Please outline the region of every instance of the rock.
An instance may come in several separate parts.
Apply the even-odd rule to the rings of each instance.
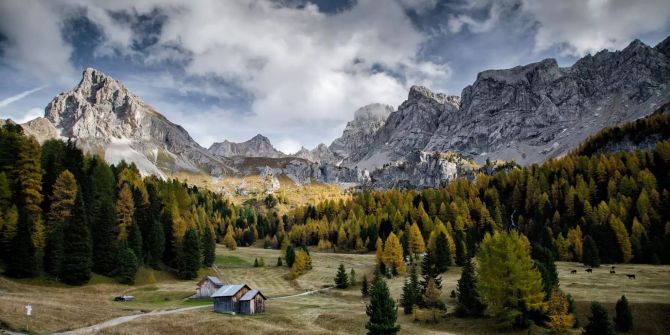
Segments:
[[[354,119],[347,124],[343,132],[342,136],[334,140],[329,147],[330,151],[340,157],[346,157],[349,162],[359,160],[369,150],[369,146],[374,142],[374,137],[377,132],[385,123],[388,117],[393,111],[393,107],[387,105],[375,103],[359,108],[354,114]]]
[[[213,143],[208,150],[212,154],[217,156],[226,157],[244,156],[245,157],[265,157],[276,158],[285,157],[286,155],[279,150],[275,149],[268,138],[260,134],[258,134],[249,140],[241,143],[230,142],[226,140],[222,142]]]

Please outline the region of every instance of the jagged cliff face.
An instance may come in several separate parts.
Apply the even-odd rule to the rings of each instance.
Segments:
[[[424,149],[434,151],[456,151],[467,155],[481,162],[488,158],[492,159],[513,160],[522,164],[534,163],[563,154],[576,147],[579,142],[601,129],[645,116],[670,99],[670,63],[668,57],[658,48],[652,48],[636,40],[623,50],[615,52],[602,51],[593,56],[586,56],[575,63],[572,67],[560,68],[552,58],[541,62],[506,70],[493,70],[481,72],[474,84],[465,88],[462,93],[462,104],[458,113],[446,115]]]
[[[330,151],[340,157],[346,157],[350,161],[357,161],[366,153],[370,146],[374,141],[375,136],[380,128],[385,124],[389,116],[394,110],[392,106],[377,103],[362,107],[354,112],[354,120],[348,122],[341,137],[334,140],[329,147]]]
[[[44,118],[39,118],[23,125],[28,133],[39,134],[38,139],[43,140],[56,137],[73,139],[85,151],[103,155],[108,162],[115,163],[123,159],[136,164],[142,173],[164,176],[168,173],[184,170],[197,171],[203,170],[209,173],[220,174],[230,170],[224,162],[212,156],[199,146],[182,127],[171,122],[131,92],[121,83],[99,71],[90,68],[85,70],[81,81],[73,90],[59,94],[46,106]]]
[[[327,146],[322,143],[315,148],[311,150],[307,149],[303,147],[297,152],[291,156],[304,159],[316,163],[329,163],[338,164],[342,160],[341,156],[334,152]]]
[[[241,143],[230,142],[226,140],[212,144],[208,150],[211,154],[223,157],[235,157],[239,156],[248,157],[262,157],[279,158],[287,156],[280,151],[274,148],[269,139],[262,135],[258,134],[249,140]]]

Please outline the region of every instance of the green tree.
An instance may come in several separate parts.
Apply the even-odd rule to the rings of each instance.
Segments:
[[[429,280],[433,279],[437,287],[441,289],[442,288],[441,279],[440,273],[437,267],[435,257],[432,251],[429,249],[423,259],[421,267],[422,267],[421,295],[425,293]]]
[[[282,262],[282,258],[280,257],[278,257],[276,266],[279,267],[283,266]]]
[[[584,328],[582,334],[587,335],[614,335],[615,332],[609,320],[608,313],[606,309],[601,305],[597,302],[592,302],[591,309],[591,313],[592,315],[588,317],[589,322]]]
[[[546,298],[550,296],[554,288],[558,286],[558,275],[554,261],[553,253],[550,250],[539,245],[534,245],[532,251],[532,257],[538,271],[541,273]]]
[[[366,329],[368,329],[368,335],[372,335],[395,334],[399,332],[400,326],[396,324],[397,314],[397,308],[394,301],[391,296],[387,284],[382,278],[374,282],[370,290],[370,302],[366,308],[366,313],[369,317],[369,320],[366,325]]]
[[[76,200],[72,212],[72,216],[69,222],[64,226],[64,240],[63,257],[60,275],[60,279],[64,282],[71,285],[81,285],[89,281],[92,267],[92,255],[91,238],[85,210],[82,191],[78,190]]]
[[[21,195],[19,208],[23,208],[25,221],[33,243],[33,247],[37,250],[44,246],[44,229],[42,221],[42,211],[41,204],[43,199],[41,182],[42,176],[40,146],[33,136],[28,138],[23,138],[18,158],[16,175]]]
[[[67,225],[70,220],[72,208],[75,204],[77,193],[77,184],[74,175],[66,169],[56,179],[52,187],[52,194],[50,197],[50,209],[47,215],[46,236],[44,255],[44,270],[51,275],[56,277],[59,275],[63,257],[63,252],[64,232],[63,225]]]
[[[445,234],[438,234],[435,244],[435,259],[437,270],[440,273],[447,271],[449,266],[452,265],[451,254],[447,239]]]
[[[139,262],[134,252],[126,243],[122,243],[122,245],[119,249],[116,259],[117,264],[117,279],[120,283],[125,284],[131,285],[135,282],[135,277],[139,267]]]
[[[66,223],[57,223],[52,226],[47,234],[44,251],[44,260],[43,258],[45,272],[57,278],[60,274],[64,252],[64,231],[63,227]]]
[[[202,240],[203,258],[203,266],[207,267],[211,267],[215,260],[216,244],[212,230],[210,227],[205,227],[203,236]]]
[[[361,293],[363,297],[367,297],[369,294],[369,283],[366,275],[364,275],[363,278],[362,282]]]
[[[106,195],[98,199],[94,207],[92,217],[94,221],[92,224],[93,228],[93,271],[99,274],[106,275],[111,275],[117,266],[117,259],[118,249],[116,212],[112,196]]]
[[[599,251],[594,239],[590,235],[586,235],[584,239],[583,253],[582,260],[584,265],[592,267],[599,267],[600,263]]]
[[[146,260],[147,258],[147,264],[154,269],[160,270],[160,264],[165,248],[165,241],[164,230],[158,218],[152,218],[151,221],[150,233],[148,234],[146,243],[147,247]],[[206,266],[211,266],[214,259],[211,255],[213,248],[210,243],[209,245],[210,250],[205,252],[205,261]],[[210,231],[209,236],[214,244]],[[208,241],[205,237],[203,241]],[[206,229],[206,233],[210,230]],[[204,246],[207,248],[208,245]]]
[[[633,327],[633,318],[628,301],[625,295],[621,295],[623,296],[617,301],[615,311],[616,309],[616,314],[614,318],[615,330],[618,332],[626,332],[630,331]]]
[[[525,326],[528,312],[532,311],[543,312],[547,307],[544,301],[545,296],[541,275],[535,267],[530,257],[529,250],[520,235],[515,232],[508,233],[499,232],[492,235],[486,234],[477,253],[477,285],[483,301],[488,307],[489,311],[502,322],[510,326]]]
[[[405,314],[409,314],[413,312],[414,305],[419,305],[421,302],[421,286],[420,286],[418,273],[416,265],[412,264],[410,268],[409,279],[406,279],[403,288],[401,299],[401,303]]]
[[[349,277],[349,284],[352,288],[353,287],[355,286],[357,281],[356,280],[356,273],[354,269],[353,268],[350,270]]]
[[[337,288],[341,289],[345,289],[350,286],[349,285],[349,280],[345,268],[343,264],[340,264],[334,280]]]
[[[192,279],[198,277],[198,270],[200,269],[202,261],[202,256],[200,240],[195,229],[191,228],[186,231],[184,237],[182,247],[179,253],[177,262],[178,268],[177,276],[181,279]]]
[[[285,254],[286,262],[288,267],[292,267],[295,260],[295,251],[292,245],[288,245],[287,249],[286,250],[286,256]]]
[[[468,258],[463,267],[461,277],[458,281],[457,288],[458,314],[469,316],[480,316],[484,311],[486,306],[482,303],[477,286],[474,266],[472,262],[472,259]]]
[[[6,264],[6,271],[7,275],[17,278],[24,278],[33,277],[38,274],[38,263],[35,246],[33,242],[30,225],[27,221],[25,211],[23,209],[19,211],[19,216],[14,236],[9,244],[9,250],[12,250],[11,257],[8,257]]]

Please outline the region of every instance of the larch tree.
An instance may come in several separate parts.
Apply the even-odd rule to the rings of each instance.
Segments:
[[[621,250],[622,259],[618,260],[627,263],[633,258],[631,242],[627,231],[625,226],[621,220],[612,214],[610,217],[610,225],[616,237],[619,247]]]
[[[557,287],[552,290],[548,305],[548,310],[547,312],[549,320],[547,324],[549,328],[556,332],[562,332],[572,327],[576,320],[569,310],[569,302],[567,296]]]
[[[381,237],[378,237],[375,244],[375,254],[378,270],[379,268],[380,272],[384,272],[385,267],[384,260],[384,252],[383,243]]]
[[[236,250],[237,246],[236,240],[235,240],[233,231],[232,226],[232,224],[229,224],[227,228],[226,233],[223,240],[224,245],[230,250]]]
[[[74,207],[77,194],[77,184],[74,175],[66,169],[56,179],[52,188],[52,194],[50,198],[50,209],[47,214],[46,235],[44,254],[44,270],[53,276],[59,276],[63,256],[64,226],[70,221],[72,208]]]
[[[122,185],[118,195],[116,210],[117,208],[118,231],[119,229],[118,238],[121,241],[127,241],[133,225],[135,211],[135,207],[132,192],[128,184],[124,184]]]
[[[91,238],[82,193],[79,189],[77,193],[76,201],[72,210],[72,216],[68,223],[64,226],[64,240],[63,257],[60,275],[60,279],[64,282],[71,285],[81,285],[89,281],[92,267],[92,253]]]
[[[545,294],[541,275],[535,267],[528,251],[518,233],[499,232],[492,235],[486,234],[480,245],[477,255],[477,285],[483,301],[488,307],[490,313],[511,326],[525,326],[517,324],[518,318],[525,319],[526,311],[537,311],[542,312],[546,310]]]
[[[397,236],[392,232],[388,237],[385,244],[384,249],[384,264],[392,270],[394,274],[404,273],[406,270],[405,260],[404,258],[402,246]]]
[[[25,218],[32,241],[34,249],[39,249],[43,248],[45,239],[44,234],[44,228],[42,220],[42,211],[41,204],[43,199],[42,190],[42,180],[41,155],[40,146],[34,137],[26,137],[21,142],[21,148],[18,156],[17,169],[16,174],[22,195],[20,205],[25,213]]]
[[[415,255],[426,252],[426,248],[424,240],[420,230],[416,222],[414,222],[409,228],[409,234],[408,232],[409,240],[409,248],[410,252]]]
[[[392,335],[398,333],[400,329],[400,326],[396,324],[397,316],[397,308],[395,302],[391,296],[389,289],[386,283],[382,278],[374,281],[370,290],[370,302],[366,308],[366,313],[369,318],[365,328],[368,329],[368,335]]]

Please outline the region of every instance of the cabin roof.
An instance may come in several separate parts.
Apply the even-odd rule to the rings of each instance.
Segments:
[[[215,298],[218,297],[228,297],[233,296],[243,288],[246,287],[249,289],[248,285],[244,284],[238,284],[236,285],[225,285],[219,288],[211,297]]]
[[[254,289],[249,291],[240,298],[240,301],[246,301],[254,299],[256,295],[260,294],[263,298],[263,299],[267,299],[266,298],[260,291]]]
[[[214,276],[206,276],[198,282],[198,286],[201,286],[204,282],[208,280],[212,282],[215,286],[219,286],[220,287],[225,285],[218,277]]]

